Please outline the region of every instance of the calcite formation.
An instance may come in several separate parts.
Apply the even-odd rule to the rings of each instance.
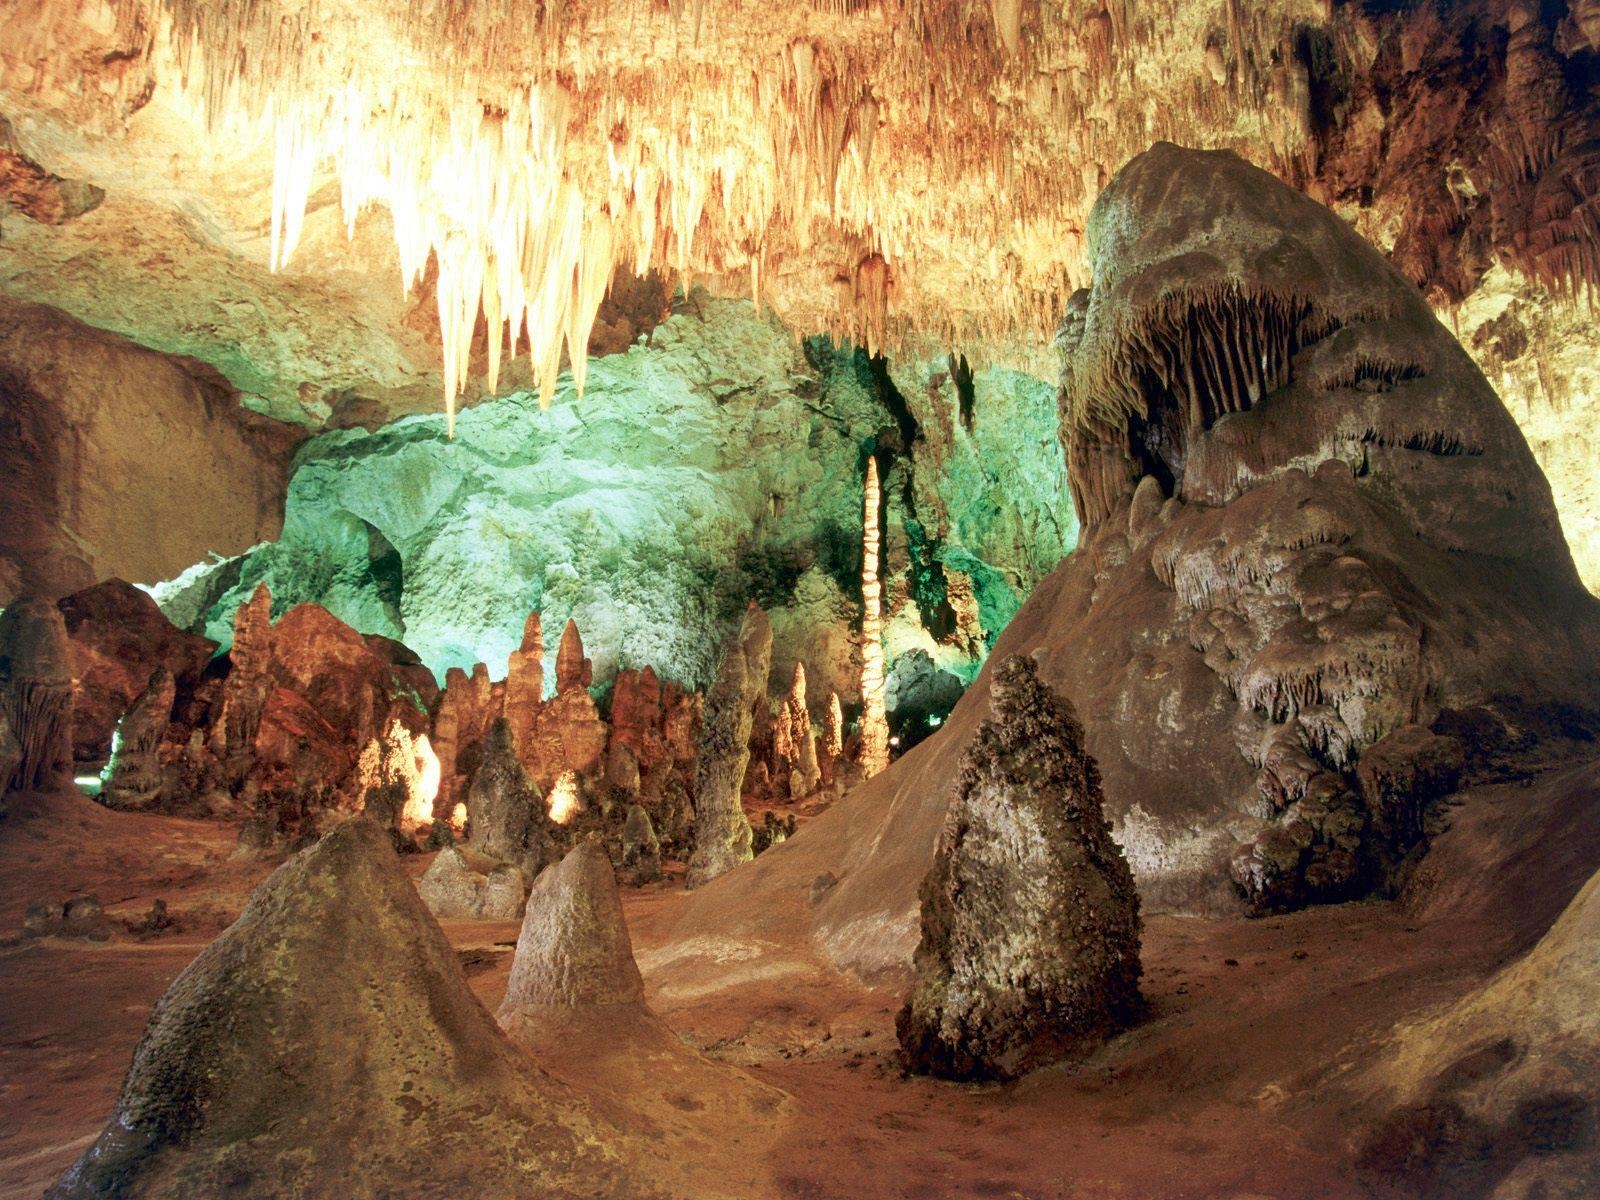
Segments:
[[[648,811],[639,804],[629,806],[621,837],[622,868],[630,873],[634,882],[641,884],[657,882],[662,875],[661,846]]]
[[[159,666],[150,677],[145,691],[124,716],[117,727],[114,753],[108,765],[100,798],[108,807],[125,810],[142,810],[159,804],[166,786],[160,748],[170,723],[175,695],[175,684],[170,672]]]
[[[513,921],[522,917],[527,878],[518,866],[470,855],[457,846],[447,846],[441,850],[418,882],[418,892],[431,913],[441,920],[476,920]]]
[[[1150,892],[1169,902],[1200,903],[1220,857],[1232,855],[1234,880],[1257,911],[1344,897],[1386,882],[1424,836],[1418,811],[1450,786],[1449,750],[1427,732],[1441,714],[1508,693],[1593,708],[1600,624],[1572,569],[1546,485],[1505,408],[1409,283],[1332,214],[1232,155],[1160,145],[1128,164],[1101,196],[1091,225],[1096,287],[1073,298],[1061,331],[1063,425],[1085,542],[1050,593],[1061,627],[1044,666],[1076,700],[1107,781],[1108,807]],[[1383,776],[1425,780],[1399,797],[1360,783],[1369,754],[1384,755]],[[1414,771],[1394,761],[1413,753],[1429,760]]]
[[[746,769],[750,761],[750,738],[758,705],[764,704],[771,656],[772,630],[766,614],[752,603],[744,619],[738,638],[727,646],[715,681],[707,694],[696,767],[694,845],[687,878],[688,886],[698,887],[753,857],[751,827],[740,803]]]
[[[174,627],[147,593],[118,579],[107,580],[59,600],[71,647],[77,688],[74,703],[73,748],[76,761],[102,762],[109,753],[112,733],[122,716],[146,690],[151,673],[160,667],[168,671],[179,691],[193,692],[218,646],[212,641]]]
[[[559,643],[556,664],[556,691],[559,696],[575,689],[583,689],[591,686],[593,674],[592,663],[585,655],[581,636],[575,620],[569,618],[565,626]]]
[[[526,619],[520,644],[508,656],[503,714],[509,725],[515,744],[523,748],[531,744],[535,720],[543,701],[543,659],[544,651],[541,614],[535,610]]]
[[[1032,659],[1012,655],[991,676],[991,714],[963,755],[955,792],[930,872],[921,886],[921,940],[915,956],[916,980],[895,1025],[903,1055],[911,1068],[957,1079],[1013,1077],[1093,1046],[1133,1021],[1141,1009],[1139,900],[1133,877],[1104,817],[1098,771],[1071,705],[1040,682]]]
[[[271,593],[265,585],[259,585],[248,603],[240,607],[235,614],[232,643],[229,650],[230,671],[223,685],[219,714],[211,730],[211,747],[219,761],[223,785],[236,786],[252,765],[256,740],[264,710],[273,687],[270,671],[271,647]]]
[[[561,830],[551,819],[543,797],[519,761],[508,721],[501,717],[494,722],[483,745],[481,759],[465,799],[468,820],[466,845],[469,849],[494,860],[519,865],[530,879],[560,856]]]
[[[370,822],[355,819],[282,865],[252,896],[240,918],[189,965],[159,1002],[139,1044],[106,1131],[49,1193],[56,1200],[128,1194],[173,1198],[241,1189],[263,1194],[322,1194],[347,1190],[353,1177],[378,1193],[414,1195],[418,1181],[464,1194],[648,1192],[649,1187],[602,1151],[609,1130],[581,1101],[530,1065],[504,1038],[468,988],[453,950],[409,883],[383,832]]]
[[[861,744],[858,759],[863,778],[870,778],[887,767],[889,756],[889,734],[885,709],[885,666],[882,642],[882,585],[880,577],[881,535],[881,492],[876,456],[867,457],[863,509],[863,561],[861,587],[862,598],[860,691],[862,699]]]
[[[804,664],[796,661],[791,687],[784,703],[788,718],[789,735],[792,752],[790,763],[791,777],[790,792],[796,798],[808,795],[815,791],[821,780],[821,770],[818,762],[816,738],[807,701],[807,688]]]
[[[6,710],[6,722],[18,748],[17,760],[0,787],[0,792],[44,788],[63,782],[71,771],[70,737],[73,709],[73,680],[70,645],[58,607],[44,598],[27,598],[9,605],[0,615],[0,702]]]

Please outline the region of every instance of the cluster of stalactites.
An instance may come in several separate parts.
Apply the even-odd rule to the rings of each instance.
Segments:
[[[1102,182],[1099,167],[1062,171],[1060,163],[1118,163],[1156,138],[1252,141],[1238,109],[1255,114],[1278,158],[1300,154],[1308,97],[1292,69],[1266,71],[1297,15],[1250,17],[1235,3],[1204,46],[1121,0],[1084,12],[991,0],[814,3],[779,18],[751,3],[587,6],[405,0],[360,7],[328,0],[114,0],[130,44],[150,46],[161,79],[180,78],[212,124],[268,119],[276,141],[271,257],[275,267],[291,260],[315,183],[329,169],[338,180],[347,224],[374,204],[389,208],[407,289],[436,262],[445,405],[451,414],[474,369],[470,348],[481,317],[488,331],[483,374],[494,391],[504,355],[526,353],[543,402],[551,399],[564,360],[582,392],[589,332],[614,272],[660,270],[729,287],[742,278],[759,304],[767,279],[814,274],[784,316],[797,326],[890,353],[931,339],[976,346],[1043,344],[1082,267],[1082,216]],[[1128,70],[1133,54],[1161,65],[1158,80]],[[970,298],[951,303],[950,279],[970,280]]]

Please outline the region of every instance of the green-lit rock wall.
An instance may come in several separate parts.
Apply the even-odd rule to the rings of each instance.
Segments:
[[[327,432],[306,443],[295,460],[281,538],[228,563],[205,566],[156,592],[173,617],[226,642],[234,609],[263,580],[272,589],[276,611],[314,600],[359,629],[405,641],[437,672],[483,660],[497,678],[531,608],[543,611],[551,657],[563,621],[575,616],[601,682],[619,667],[651,665],[662,675],[698,687],[710,681],[725,637],[752,597],[773,614],[775,685],[804,659],[815,700],[854,692],[862,473],[867,453],[877,453],[887,470],[890,657],[921,647],[943,668],[968,678],[1021,599],[1075,541],[1050,386],[1025,376],[989,370],[974,380],[971,429],[961,419],[959,390],[937,363],[890,373],[858,353],[815,338],[803,344],[748,304],[695,293],[644,344],[591,362],[584,396],[564,385],[546,412],[531,395],[515,394],[460,413],[454,442],[445,438],[443,416],[407,416],[380,429]],[[956,604],[938,615],[940,590]]]

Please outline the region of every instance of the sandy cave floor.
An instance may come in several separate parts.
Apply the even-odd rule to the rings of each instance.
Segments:
[[[1454,914],[1418,916],[1418,905],[1372,901],[1257,921],[1150,917],[1143,944],[1149,1019],[1083,1064],[1045,1070],[1011,1086],[962,1086],[900,1075],[892,1027],[900,987],[866,987],[798,957],[784,973],[748,979],[708,959],[703,987],[652,987],[650,953],[667,938],[684,894],[675,883],[623,893],[653,1007],[688,1042],[791,1094],[796,1118],[770,1171],[784,1197],[1276,1197],[1365,1196],[1349,1164],[1359,1114],[1341,1110],[1336,1078],[1365,1059],[1395,1021],[1457,996],[1540,934],[1600,854],[1600,832],[1564,837],[1565,868],[1531,873],[1519,905],[1455,905]],[[0,1168],[0,1200],[35,1199],[99,1134],[152,1005],[195,954],[236,915],[250,889],[281,860],[231,859],[238,828],[227,823],[114,813],[73,794],[19,797],[0,831]],[[96,892],[112,918],[136,919],[160,896],[176,918],[176,928],[143,940],[119,928],[108,942],[16,937],[29,901]],[[1542,853],[1527,837],[1528,790],[1511,786],[1475,792],[1473,817],[1447,833],[1459,863],[1490,861],[1482,846],[1500,845],[1500,867],[1510,871]],[[476,994],[492,1012],[505,991],[517,928],[513,923],[446,922]],[[1588,765],[1550,775],[1539,784],[1576,813],[1592,796],[1598,773]],[[417,855],[406,866],[419,876],[431,856]]]

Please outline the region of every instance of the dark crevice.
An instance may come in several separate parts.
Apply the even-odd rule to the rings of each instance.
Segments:
[[[974,429],[975,417],[975,393],[973,375],[968,361],[963,353],[949,355],[949,374],[957,393],[958,407],[958,417],[963,428],[970,432]]]
[[[1134,376],[1143,398],[1143,413],[1129,416],[1127,431],[1127,453],[1141,473],[1154,476],[1168,496],[1179,495],[1191,440],[1226,416],[1247,411],[1292,381],[1292,360],[1303,348],[1330,335],[1340,324],[1318,313],[1310,301],[1268,293],[1251,295],[1234,287],[1190,297],[1150,316],[1135,333],[1131,350],[1135,363]]]

